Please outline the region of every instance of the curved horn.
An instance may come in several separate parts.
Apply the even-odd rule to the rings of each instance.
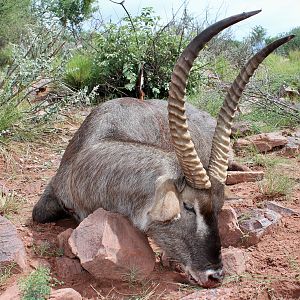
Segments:
[[[200,51],[205,45],[213,37],[224,29],[240,21],[250,17],[260,12],[259,10],[229,17],[210,26],[193,39],[180,56],[175,66],[172,74],[169,92],[168,108],[170,132],[177,157],[187,181],[193,187],[201,189],[204,188],[210,188],[211,184],[209,179],[196,151],[188,129],[187,119],[185,111],[185,101],[184,99],[188,76],[193,63]]]
[[[213,139],[209,168],[209,176],[212,176],[218,179],[223,183],[226,181],[228,164],[228,157],[230,141],[231,130],[233,118],[238,105],[239,100],[246,85],[249,81],[254,72],[265,58],[278,47],[292,39],[295,36],[292,35],[279,39],[268,45],[251,58],[242,69],[228,91],[221,109],[218,116],[217,123]]]

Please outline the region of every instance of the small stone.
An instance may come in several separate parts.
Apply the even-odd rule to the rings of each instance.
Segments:
[[[64,279],[77,277],[81,275],[85,271],[82,267],[78,259],[73,259],[66,257],[58,257],[54,260],[56,260],[56,264],[59,275]]]
[[[282,216],[276,212],[269,209],[254,209],[243,213],[243,215],[240,215],[239,225],[244,235],[243,238],[243,245],[248,247],[256,244],[260,241],[263,236],[267,234],[276,227],[278,223]]]
[[[215,288],[217,289],[202,290],[195,292],[189,295],[182,298],[179,299],[181,300],[206,300],[210,299],[217,300],[231,300],[233,296],[233,290],[230,288]]]
[[[243,121],[239,121],[241,122],[234,122],[231,129],[231,136],[232,138],[243,137],[248,135],[252,133],[253,132],[251,123]]]
[[[242,164],[236,161],[229,159],[228,164],[228,171],[241,171],[246,172],[251,171],[251,169],[245,165]]]
[[[30,266],[35,269],[36,269],[41,266],[51,269],[51,266],[49,262],[45,259],[41,258],[36,258],[38,259],[32,259],[30,262]]]
[[[64,255],[70,258],[75,258],[75,256],[72,252],[68,243],[68,239],[69,239],[73,231],[73,229],[72,228],[68,228],[68,229],[62,232],[57,236],[58,242],[58,244],[59,248],[63,249],[63,251]]]
[[[82,300],[82,296],[78,292],[71,288],[62,288],[64,289],[54,290],[52,291],[48,299],[51,300]]]
[[[147,237],[130,223],[127,218],[119,214],[106,211],[102,209],[98,209],[81,222],[79,226],[74,230],[69,239],[69,244],[73,253],[79,258],[82,266],[91,274],[96,278],[100,279],[107,278],[105,279],[126,280],[126,276],[134,272],[137,279],[142,280],[150,275],[154,268],[155,262],[155,256],[148,242]]]
[[[15,263],[23,270],[26,268],[26,254],[24,246],[22,241],[18,235],[15,226],[8,220],[0,215],[0,267],[10,264]]]
[[[267,201],[265,204],[266,208],[267,208],[276,212],[284,216],[289,216],[293,215],[300,216],[300,211],[297,211],[293,209],[289,208],[287,208],[274,201]]]
[[[244,250],[237,248],[230,247],[228,248],[222,249],[222,257],[223,267],[225,275],[239,275],[243,274],[246,270],[246,257],[244,251]]]
[[[252,145],[251,141],[248,140],[244,138],[240,138],[236,140],[233,144],[233,149],[236,151],[241,151],[246,149],[247,148],[251,147]]]
[[[227,174],[226,184],[229,185],[231,185],[246,182],[254,182],[262,180],[264,176],[264,172],[262,171],[228,171]]]
[[[241,240],[243,236],[243,234],[238,224],[237,216],[235,211],[232,207],[228,206],[224,206],[221,211],[219,215],[218,223],[219,231],[221,242],[222,247],[236,246],[241,244]]]

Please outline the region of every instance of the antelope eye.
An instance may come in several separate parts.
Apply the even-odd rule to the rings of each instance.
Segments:
[[[193,206],[184,202],[183,203],[184,209],[195,214],[196,214],[196,213]]]

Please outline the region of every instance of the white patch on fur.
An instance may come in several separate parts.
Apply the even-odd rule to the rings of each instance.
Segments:
[[[222,268],[216,270],[210,269],[206,270],[205,273],[206,277],[208,278],[210,278],[208,277],[212,275],[215,279],[217,279],[221,280],[223,277],[223,272]]]
[[[196,200],[195,205],[196,216],[197,228],[197,233],[199,233],[203,236],[205,236],[208,232],[208,227],[203,217],[200,213],[199,206]]]

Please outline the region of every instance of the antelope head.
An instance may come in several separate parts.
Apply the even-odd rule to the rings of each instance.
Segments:
[[[149,233],[164,250],[169,257],[180,263],[191,281],[205,287],[213,287],[219,284],[223,277],[220,239],[218,231],[218,214],[224,202],[224,190],[228,165],[228,158],[232,121],[240,98],[244,89],[250,78],[261,62],[275,49],[292,38],[291,36],[280,39],[267,46],[251,58],[243,68],[229,89],[218,117],[212,144],[210,159],[208,169],[204,168],[195,149],[188,127],[188,123],[185,108],[185,93],[188,76],[194,61],[205,44],[214,36],[225,28],[260,12],[254,11],[233,16],[213,24],[198,35],[187,47],[177,61],[172,75],[169,92],[168,109],[169,127],[178,163],[182,174],[173,178],[161,178],[157,181],[156,198],[158,204],[152,212],[154,221],[150,226]]]

